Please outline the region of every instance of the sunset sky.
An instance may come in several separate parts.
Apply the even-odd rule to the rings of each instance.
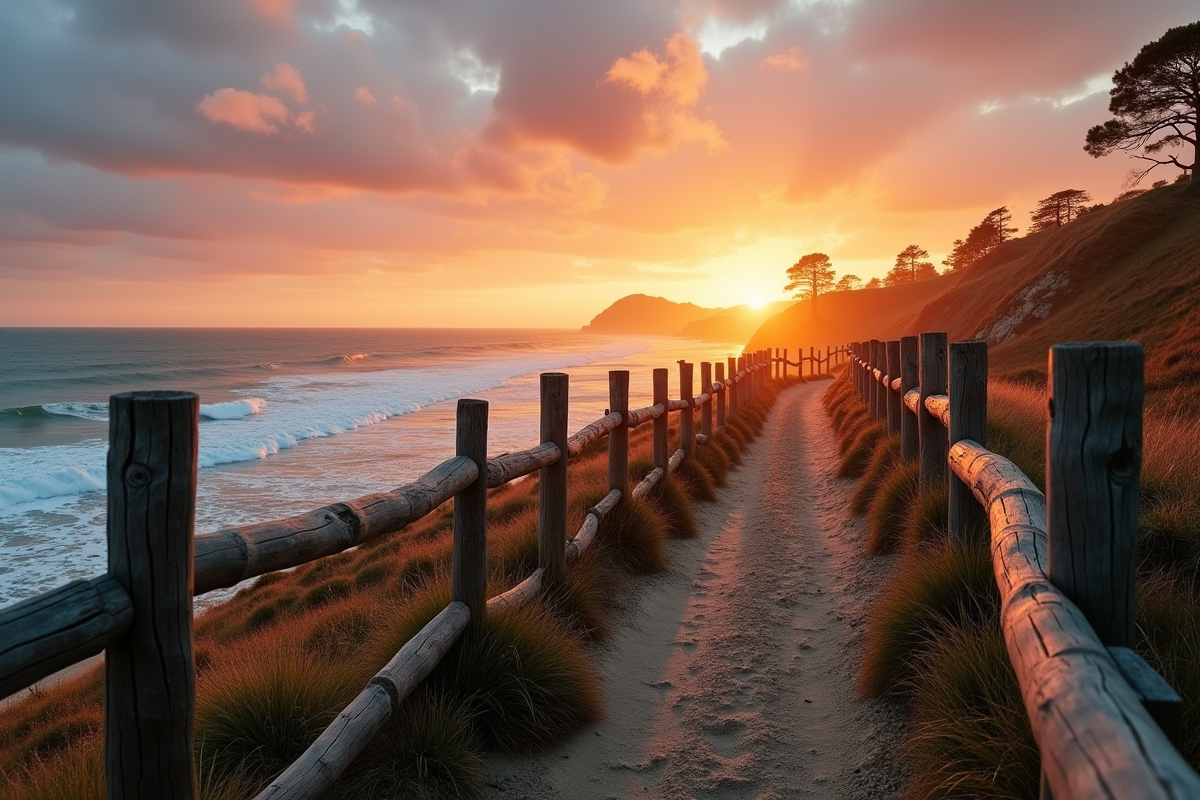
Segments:
[[[1036,200],[1062,188],[1081,188],[1105,203],[1120,191],[1133,162],[1119,155],[1096,161],[1082,152],[1086,128],[1107,119],[1109,76],[1147,42],[1200,16],[1195,0],[883,0],[671,2],[667,0],[381,2],[377,0],[22,0],[0,3],[0,325],[361,326],[579,326],[622,295],[639,292],[710,306],[783,299],[784,270],[804,252],[825,251],[840,274],[883,275],[906,244],[922,244],[939,264],[953,242],[996,206],[1008,204],[1023,233]]]

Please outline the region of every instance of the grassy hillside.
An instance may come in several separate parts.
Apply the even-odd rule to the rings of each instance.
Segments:
[[[954,274],[916,283],[880,288],[828,293],[818,298],[817,312],[814,317],[811,300],[800,302],[768,320],[756,331],[746,347],[747,351],[770,347],[787,348],[794,353],[798,347],[820,346],[872,338],[894,338],[913,330],[916,317],[924,306],[956,284],[962,276]]]
[[[887,338],[933,330],[946,330],[952,339],[982,338],[988,341],[990,365],[994,375],[1044,380],[1048,347],[1056,342],[1130,339],[1140,341],[1147,350],[1146,381],[1151,390],[1173,389],[1173,404],[1200,413],[1200,385],[1193,379],[1200,375],[1200,199],[1183,194],[1183,186],[1171,185],[1092,212],[1066,226],[1013,240],[961,273],[914,285],[824,295],[817,323],[811,320],[807,303],[769,320],[752,338],[747,348],[824,344],[868,338]]]

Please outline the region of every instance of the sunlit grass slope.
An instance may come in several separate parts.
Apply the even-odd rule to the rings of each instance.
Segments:
[[[835,293],[820,298],[815,322],[806,301],[767,321],[752,338],[749,348],[833,344],[873,338],[885,339],[935,330],[948,332],[952,340],[986,338],[992,375],[1044,381],[1049,346],[1060,341],[1138,340],[1147,348],[1146,383],[1152,394],[1173,393],[1173,403],[1196,415],[1200,408],[1200,198],[1182,194],[1182,184],[1154,189],[1130,200],[1102,207],[1065,226],[1009,241],[967,270],[930,281],[882,289]]]

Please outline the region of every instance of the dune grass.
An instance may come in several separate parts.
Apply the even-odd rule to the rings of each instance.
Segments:
[[[612,605],[624,576],[666,569],[666,538],[697,535],[691,502],[710,499],[746,446],[760,431],[776,392],[772,388],[740,411],[675,475],[665,477],[645,501],[623,498],[601,523],[596,542],[536,604],[487,616],[485,624],[459,643],[329,793],[333,798],[476,797],[482,790],[484,752],[524,752],[556,742],[603,712],[599,685],[586,646],[610,630]],[[452,501],[405,530],[291,571],[266,575],[196,620],[197,681],[196,744],[202,798],[213,800],[251,797],[297,756],[384,663],[449,601]],[[100,741],[103,718],[102,676],[99,668],[56,687],[32,692],[0,713],[0,795],[18,800],[90,800],[103,795]],[[488,491],[488,595],[510,588],[537,567],[537,478],[533,477]],[[608,492],[605,443],[587,447],[569,466],[568,527],[577,530],[587,510]],[[649,472],[651,425],[634,430],[630,438],[631,472]],[[677,415],[672,415],[671,442],[678,447]]]
[[[869,507],[867,553],[877,555],[894,552],[901,547],[908,520],[908,511],[919,494],[919,467],[915,464],[899,464],[882,482]]]
[[[870,461],[851,497],[850,512],[858,517],[866,514],[879,490],[888,477],[901,462],[901,458],[899,437],[887,436],[878,443],[872,454]]]
[[[835,472],[837,478],[857,478],[863,476],[870,464],[874,454],[876,444],[882,439],[886,437],[886,424],[879,422],[869,424],[863,424],[856,428],[848,428],[848,434],[853,434],[852,442],[847,448]]]
[[[884,588],[882,595],[870,612],[863,661],[859,677],[859,688],[867,696],[883,696],[906,693],[913,683],[916,660],[930,642],[939,638],[949,627],[973,623],[998,625],[998,596],[988,548],[944,546],[937,551],[906,560]]]
[[[911,687],[913,734],[903,747],[905,756],[913,766],[913,778],[904,795],[909,798],[1005,798],[1036,798],[1039,785],[1039,756],[1015,676],[1008,661],[1004,640],[997,625],[989,623],[982,625],[945,625],[936,639],[931,639],[914,671],[921,676]]]
[[[825,397],[831,423],[847,455],[866,467],[854,500],[854,510],[868,514],[870,552],[903,551],[898,568],[870,616],[858,688],[869,696],[900,696],[908,702],[913,720],[905,753],[915,766],[906,797],[1031,797],[1037,795],[1038,757],[998,626],[997,592],[986,548],[956,548],[947,543],[947,489],[916,492],[916,467],[893,466],[891,492],[878,479],[892,457],[888,437],[876,434],[868,455],[854,452],[870,423],[865,408],[848,385],[839,389],[834,384]],[[1165,401],[1151,397],[1146,413],[1139,535],[1137,649],[1184,697],[1185,734],[1180,751],[1193,766],[1200,766],[1200,499],[1200,423],[1164,409]],[[1039,486],[1044,486],[1046,395],[1044,387],[1016,380],[992,380],[989,385],[988,448],[1010,459]]]

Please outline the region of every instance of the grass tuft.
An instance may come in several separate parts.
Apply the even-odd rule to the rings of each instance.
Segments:
[[[867,552],[873,555],[889,553],[899,549],[903,538],[908,510],[919,493],[919,464],[897,464],[882,484],[872,502],[869,510]]]
[[[945,485],[937,488],[918,493],[907,510],[902,537],[905,552],[914,555],[928,548],[941,548],[948,540],[948,514],[949,492]]]
[[[599,718],[603,708],[598,679],[573,633],[542,604],[532,604],[487,615],[482,626],[469,629],[429,679],[430,688],[452,697],[461,697],[485,746],[504,753],[528,752],[554,743],[585,724]]]
[[[683,459],[673,476],[691,500],[709,502],[714,502],[717,498],[713,480],[709,473],[697,458],[692,459]],[[701,450],[705,449],[704,446],[697,446],[697,453]]]
[[[867,513],[877,493],[894,469],[902,463],[899,436],[885,436],[877,442],[869,464],[851,497],[850,508],[852,514],[859,516]]]
[[[612,553],[616,561],[635,574],[657,573],[667,568],[664,544],[666,529],[664,523],[645,501],[623,497],[601,523],[598,530],[596,544]]]
[[[1195,769],[1200,764],[1200,597],[1193,587],[1177,577],[1166,574],[1157,574],[1138,581],[1136,602],[1138,637],[1136,648],[1152,667],[1156,669],[1184,700],[1182,734],[1179,751]]]
[[[650,495],[654,506],[663,518],[666,535],[670,538],[682,539],[695,538],[698,534],[698,526],[686,491],[674,474],[667,474],[656,484]]]
[[[971,622],[998,625],[998,596],[989,552],[985,547],[947,547],[918,559],[911,559],[891,579],[871,612],[859,682],[863,694],[876,697],[903,693],[913,680],[915,658],[950,625]]]
[[[261,639],[256,646],[244,645],[221,659],[221,670],[210,670],[197,684],[197,706],[194,738],[215,775],[223,777],[240,773],[265,782],[296,759],[343,707],[357,687],[352,685],[353,671],[309,657],[302,648],[280,637]]]
[[[886,435],[886,426],[881,423],[875,423],[861,430],[841,460],[835,474],[839,478],[853,478],[862,477],[870,463],[877,442]]]
[[[713,484],[717,487],[724,487],[727,482],[728,473],[731,467],[731,462],[727,454],[717,445],[711,442],[697,447],[695,455],[698,462],[709,474]]]
[[[366,797],[409,797],[424,800],[446,797],[478,797],[483,793],[486,767],[480,756],[470,712],[464,701],[422,689],[411,696],[372,741],[330,793],[335,800],[348,800]]]
[[[915,735],[906,743],[905,754],[915,767],[907,796],[925,798],[1036,798],[1039,784],[1039,757],[1015,675],[1010,665],[1003,637],[997,625],[988,625],[946,626],[921,656],[917,670],[921,677],[912,683],[911,695]]]

